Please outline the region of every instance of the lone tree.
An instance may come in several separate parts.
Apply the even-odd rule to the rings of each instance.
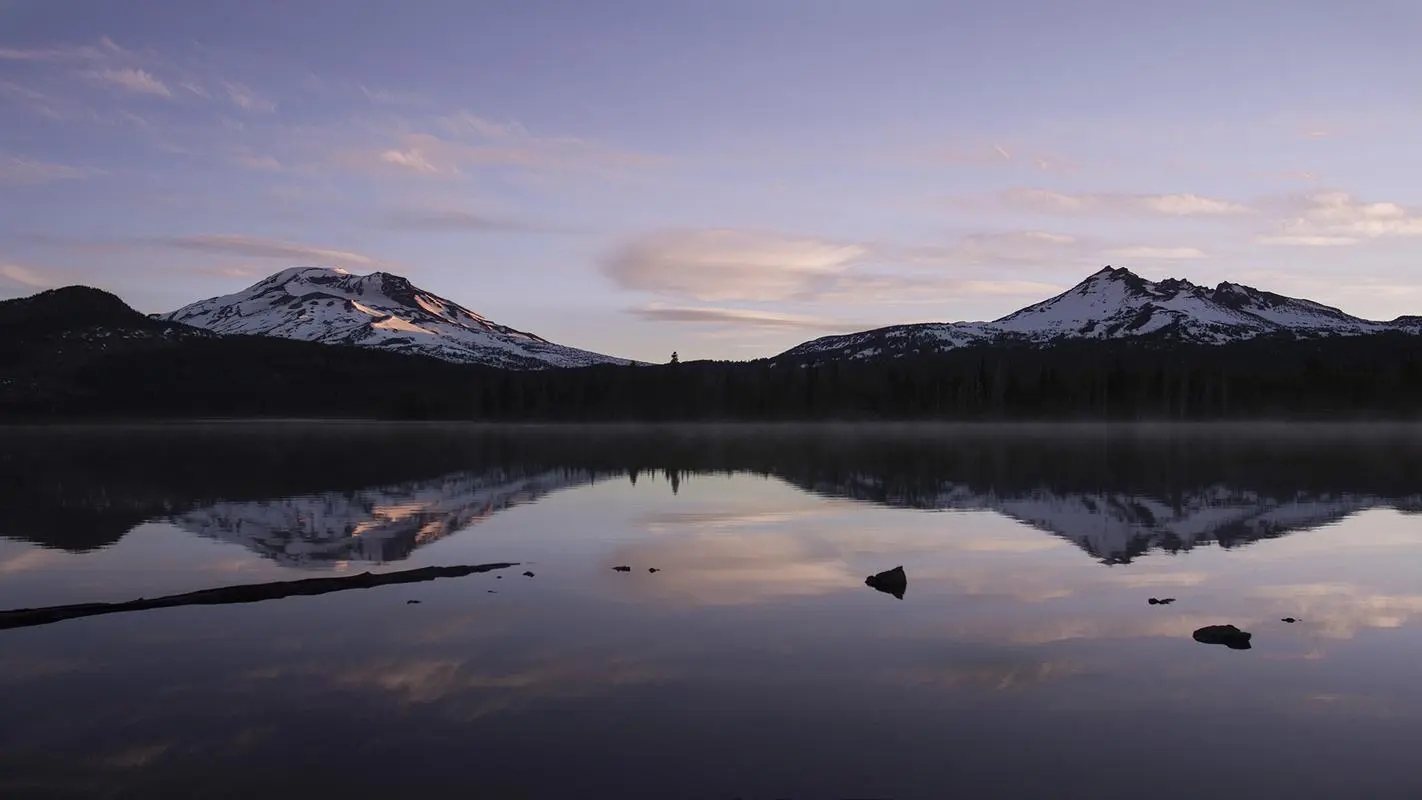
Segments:
[[[671,355],[670,361],[669,363],[673,365],[679,364],[679,355],[675,350]]]

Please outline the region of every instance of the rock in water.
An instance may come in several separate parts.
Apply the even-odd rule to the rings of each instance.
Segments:
[[[522,574],[527,577],[535,577],[535,573],[531,571],[526,571]]]
[[[891,594],[902,600],[906,592],[906,574],[902,565],[896,568],[866,577],[865,584],[879,591]]]
[[[1153,605],[1167,605],[1175,602],[1175,598],[1155,598],[1153,597],[1148,599],[1148,604]]]
[[[411,599],[413,600],[407,600],[407,604],[419,604],[422,602],[419,600],[415,600]]]
[[[1292,617],[1285,617],[1280,621],[1290,624],[1296,623],[1298,620]]]
[[[652,574],[662,571],[658,568],[653,567],[648,569],[648,572]]]
[[[1242,630],[1231,624],[1206,626],[1194,631],[1193,638],[1198,642],[1208,644],[1222,644],[1229,648],[1242,650],[1251,648],[1251,634]]]
[[[613,571],[624,572],[631,572],[631,566],[622,565],[612,567]]]

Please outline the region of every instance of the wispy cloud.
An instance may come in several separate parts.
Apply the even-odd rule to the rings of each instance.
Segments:
[[[535,135],[518,122],[495,122],[465,112],[449,116],[437,117],[420,124],[405,122],[403,131],[376,149],[352,149],[338,154],[336,162],[352,169],[378,168],[434,177],[462,176],[468,169],[486,166],[508,166],[548,170],[622,170],[656,165],[665,161],[661,158],[617,149],[576,137]]]
[[[1104,254],[1113,259],[1138,260],[1200,260],[1209,257],[1201,249],[1191,247],[1129,246],[1106,250]]]
[[[1182,217],[1244,215],[1252,212],[1245,204],[1188,193],[1172,194],[1087,193],[1065,193],[1039,188],[1015,188],[1001,194],[1002,203],[1012,208],[1043,213],[1071,215],[1109,213],[1130,213]]]
[[[1261,244],[1323,247],[1348,245],[1374,239],[1422,235],[1422,211],[1391,202],[1362,202],[1346,192],[1318,192],[1288,202],[1294,213],[1279,223],[1275,231],[1261,236],[1257,240]]]
[[[704,307],[675,307],[653,305],[629,309],[630,314],[646,321],[703,324],[729,324],[754,329],[826,331],[851,331],[863,329],[869,325],[820,317],[744,309]]]
[[[915,161],[956,166],[994,166],[1022,168],[1045,173],[1062,173],[1078,171],[1079,167],[1076,163],[1057,155],[1037,151],[1015,143],[997,142],[981,142],[977,144],[947,146],[932,149],[920,155],[912,156]]]
[[[624,289],[659,293],[705,301],[769,301],[790,299],[823,287],[869,253],[865,246],[820,239],[732,229],[676,229],[657,232],[629,241],[604,258],[601,265],[605,274]]]
[[[1267,245],[1316,247],[1332,247],[1352,245],[1358,243],[1358,239],[1353,237],[1339,236],[1313,235],[1294,233],[1281,234],[1256,237],[1256,243]]]
[[[397,105],[420,106],[427,105],[431,102],[429,97],[424,94],[417,92],[398,91],[387,89],[374,89],[363,85],[358,88],[363,95],[370,103],[378,105]]]
[[[242,110],[254,113],[270,114],[275,112],[277,107],[274,102],[261,96],[245,85],[234,82],[224,82],[223,86],[231,103]]]
[[[254,152],[246,148],[238,148],[231,156],[233,162],[245,168],[264,171],[280,171],[283,167],[282,163],[274,156],[267,154]]]
[[[147,70],[131,68],[110,68],[87,71],[83,74],[91,80],[130,92],[172,98],[173,94],[170,88]]]
[[[1301,170],[1293,171],[1267,172],[1260,172],[1252,173],[1253,177],[1281,180],[1295,180],[1310,181],[1314,180],[1318,177],[1314,172]]]
[[[970,233],[948,244],[911,245],[883,242],[855,242],[771,232],[730,229],[668,229],[633,238],[607,254],[601,261],[602,272],[624,289],[701,302],[762,302],[807,301],[888,305],[934,303],[969,297],[1046,297],[1062,288],[1056,281],[1032,279],[1042,271],[1079,277],[1076,271],[1111,258],[1177,260],[1206,258],[1206,253],[1194,247],[1141,244],[1112,246],[1095,239],[1045,230],[1013,230]],[[1003,275],[1004,267],[1011,267],[1017,275]]]
[[[386,225],[393,228],[437,232],[479,232],[515,232],[552,231],[548,227],[536,225],[518,220],[455,209],[399,210],[390,212],[383,218]]]
[[[240,278],[244,279],[260,277],[264,274],[259,270],[238,266],[215,266],[211,267],[200,267],[189,271],[193,274],[212,277],[231,278]]]
[[[217,234],[197,235],[143,239],[142,244],[194,251],[261,258],[365,265],[377,263],[376,259],[360,253],[250,236]]]
[[[0,276],[11,282],[28,288],[39,289],[48,289],[58,285],[55,281],[42,272],[33,268],[12,263],[0,262]]]
[[[431,175],[459,175],[459,168],[451,163],[446,166],[438,166],[427,157],[422,149],[417,146],[405,149],[389,149],[379,153],[378,159],[385,164],[391,165],[397,168],[420,174]]]
[[[32,185],[60,181],[85,179],[104,173],[101,169],[46,162],[20,157],[0,158],[0,185]]]
[[[61,45],[33,48],[0,47],[0,61],[64,62],[83,61],[95,61],[128,54],[129,53],[105,36],[95,45]]]

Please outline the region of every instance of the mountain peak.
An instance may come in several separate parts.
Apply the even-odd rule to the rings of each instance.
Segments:
[[[297,266],[281,270],[240,292],[195,303],[159,317],[225,334],[251,334],[350,345],[432,356],[446,360],[514,368],[536,368],[626,362],[622,360],[555,344],[535,335],[497,324],[458,304],[421,289],[402,276],[380,271],[361,276],[337,267]]]
[[[1212,289],[1179,277],[1152,282],[1124,268],[1105,266],[1063,293],[990,322],[944,323],[893,326],[873,331],[821,338],[786,351],[785,356],[868,358],[950,350],[964,346],[1017,343],[1043,346],[1074,339],[1117,339],[1152,336],[1194,343],[1217,344],[1269,335],[1316,336],[1358,335],[1390,330],[1422,333],[1418,318],[1402,319],[1389,323],[1360,319],[1323,303],[1280,295],[1224,281]]]
[[[0,302],[0,327],[19,326],[51,330],[68,329],[100,325],[122,325],[144,327],[149,324],[148,319],[111,293],[91,287],[74,285],[44,291],[28,297]]]

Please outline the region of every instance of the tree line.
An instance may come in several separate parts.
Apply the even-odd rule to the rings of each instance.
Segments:
[[[1253,418],[1418,417],[1422,407],[1422,338],[1399,333],[1309,340],[1265,339],[1211,346],[1154,341],[1072,342],[1041,349],[1024,346],[984,346],[892,359],[798,363],[793,361],[697,362],[517,371],[445,363],[426,358],[257,337],[186,341],[104,352],[78,360],[28,359],[23,374],[11,372],[8,392],[0,384],[0,413],[6,417],[343,416],[372,418],[519,421],[893,420],[1148,419],[1177,420]]]

